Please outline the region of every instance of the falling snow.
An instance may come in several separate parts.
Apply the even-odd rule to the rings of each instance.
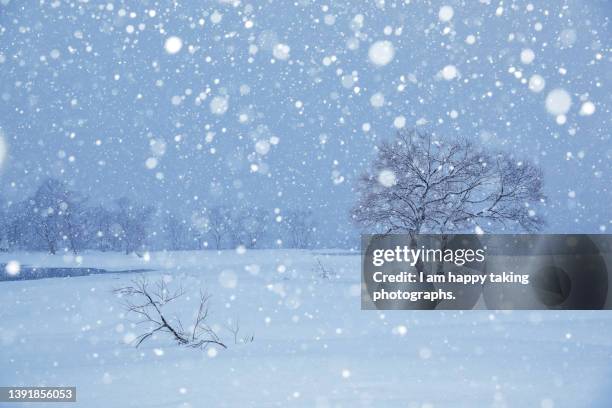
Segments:
[[[26,6],[15,1],[0,0],[0,254],[3,278],[15,282],[0,282],[3,307],[0,337],[5,375],[18,385],[77,384],[84,406],[321,406],[398,405],[425,408],[444,406],[519,406],[559,407],[608,406],[610,323],[606,316],[525,312],[428,314],[360,312],[360,230],[351,219],[358,183],[383,143],[412,128],[440,138],[461,138],[535,163],[544,170],[545,199],[527,213],[547,218],[544,233],[608,233],[611,227],[612,173],[609,6],[606,2],[515,1],[373,2],[241,2],[42,1]],[[134,349],[139,327],[127,319],[112,293],[114,287],[138,275],[184,279],[186,296],[176,310],[191,313],[200,288],[211,290],[211,328],[227,333],[237,322],[252,342],[187,351],[157,335],[149,345]],[[390,194],[405,176],[385,163],[368,175],[381,194]],[[24,280],[25,275],[88,268],[87,276]],[[37,225],[57,226],[57,218],[66,221],[53,233],[51,249]],[[491,233],[492,227],[483,222],[464,231],[477,234]],[[71,216],[83,217],[82,230],[69,232]],[[44,195],[55,179],[63,186],[55,197]],[[306,232],[308,244],[296,243],[299,227]],[[26,365],[24,350],[39,349]],[[135,236],[138,244],[126,251],[125,242]],[[94,269],[118,273],[89,275]]]

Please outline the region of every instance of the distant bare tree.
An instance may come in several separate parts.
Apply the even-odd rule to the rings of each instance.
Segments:
[[[69,199],[69,192],[65,183],[55,179],[49,178],[42,182],[28,203],[27,210],[29,221],[35,232],[42,241],[44,245],[51,254],[55,254],[57,250],[57,243],[62,234],[64,226],[65,211],[67,207]]]
[[[169,211],[164,218],[164,228],[167,238],[169,249],[174,250],[185,249],[189,246],[190,232],[187,222],[183,219],[181,219]]]
[[[249,248],[254,248],[264,235],[267,229],[268,216],[265,210],[255,207],[247,209],[235,209],[229,213],[229,217],[227,220],[227,229],[228,235],[233,246],[243,245]]]
[[[245,245],[249,248],[254,248],[263,237],[266,231],[269,217],[265,210],[257,208],[254,208],[244,212],[240,219],[242,231],[244,237]]]
[[[216,249],[220,249],[224,239],[229,233],[229,224],[230,212],[227,208],[220,206],[210,208],[210,209],[205,212],[206,220],[206,228],[207,232],[211,237]]]
[[[4,198],[5,197],[0,196],[0,251],[5,252],[9,250],[8,235],[9,225],[9,221],[8,212],[6,208],[6,204]]]
[[[77,192],[71,191],[66,191],[65,196],[65,201],[61,203],[62,215],[62,229],[64,238],[68,243],[70,249],[75,255],[85,247],[91,222],[92,220],[88,219],[88,209],[86,206],[87,198]]]
[[[102,251],[116,250],[120,250],[120,242],[113,232],[113,213],[99,204],[97,206],[87,209],[91,232],[90,243],[92,247]]]
[[[283,218],[285,228],[289,237],[289,243],[294,248],[308,248],[311,244],[312,235],[316,229],[316,223],[315,223],[312,210],[308,209],[295,209],[291,210],[288,210],[286,214]]]
[[[171,291],[163,277],[152,286],[146,278],[142,277],[133,281],[132,285],[116,289],[115,293],[124,298],[124,305],[128,313],[136,315],[141,319],[136,324],[147,324],[147,329],[134,340],[137,347],[158,332],[167,333],[180,345],[195,348],[205,348],[212,344],[223,348],[227,348],[212,328],[208,326],[207,321],[209,310],[208,303],[210,296],[200,291],[199,305],[193,326],[189,329],[185,329],[179,318],[171,318],[163,307],[184,295],[182,288]]]
[[[32,200],[27,200],[20,202],[10,204],[6,213],[7,234],[8,246],[10,250],[18,248],[36,249],[40,249],[38,244],[39,240],[38,234],[35,230],[35,226],[39,223],[33,210]]]
[[[144,245],[146,238],[146,230],[147,224],[153,212],[153,208],[148,206],[144,206],[133,203],[127,198],[123,197],[116,201],[117,209],[114,213],[114,216],[118,225],[121,229],[120,233],[120,237],[124,244],[125,253],[128,254],[139,249]]]
[[[230,243],[234,248],[240,245],[246,245],[247,240],[244,234],[244,229],[243,229],[245,213],[242,211],[235,208],[228,212],[226,222],[227,228],[227,232]]]
[[[363,226],[386,233],[451,233],[481,228],[484,232],[496,226],[515,227],[528,231],[539,230],[543,225],[543,219],[537,215],[534,205],[544,200],[542,171],[529,161],[518,159],[507,153],[490,153],[463,139],[449,140],[413,131],[401,131],[393,141],[381,143],[370,171],[363,175],[358,183],[359,201],[352,210],[352,216],[355,222]]]

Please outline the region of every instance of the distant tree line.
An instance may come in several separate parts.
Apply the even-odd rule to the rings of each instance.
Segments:
[[[71,252],[77,255],[81,250],[120,251],[126,253],[139,252],[150,248],[171,250],[216,249],[236,248],[241,245],[247,248],[264,247],[280,239],[283,247],[308,248],[313,245],[316,228],[313,212],[307,209],[286,210],[282,215],[258,207],[240,208],[218,205],[203,209],[187,218],[168,210],[162,211],[151,206],[135,202],[125,197],[119,198],[107,206],[93,202],[86,196],[69,188],[66,183],[52,178],[45,179],[31,196],[20,202],[7,202],[0,206],[0,251],[25,250],[47,251],[52,254],[60,252]]]
[[[262,208],[257,207],[239,208],[221,205],[214,205],[195,214],[188,220],[179,218],[171,212],[167,212],[162,230],[167,239],[168,249],[176,250],[181,249],[209,248],[214,249],[234,248],[241,246],[248,248],[265,247],[270,244],[270,238],[276,236],[282,238],[282,247],[297,248],[310,248],[315,244],[314,237],[316,230],[316,224],[313,211],[304,209],[289,209],[282,215],[274,215]]]

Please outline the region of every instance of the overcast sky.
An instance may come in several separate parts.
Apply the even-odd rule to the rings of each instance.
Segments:
[[[311,206],[319,215],[324,246],[340,245],[357,231],[350,225],[348,210],[355,201],[354,182],[372,158],[377,141],[391,137],[397,129],[418,127],[444,137],[466,137],[539,163],[545,171],[547,232],[603,232],[612,228],[610,112],[610,49],[612,5],[604,1],[450,1],[416,5],[409,1],[253,2],[183,2],[129,1],[120,2],[42,1],[38,7],[15,1],[0,0],[0,126],[6,151],[2,158],[1,186],[8,199],[20,200],[32,191],[42,177],[53,176],[64,180],[96,200],[110,201],[122,195],[175,210],[187,217],[196,209],[219,203],[282,209]]]

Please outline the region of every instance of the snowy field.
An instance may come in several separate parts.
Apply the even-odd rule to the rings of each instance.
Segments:
[[[197,305],[195,297],[200,287],[212,294],[210,322],[228,346],[227,350],[210,348],[206,351],[179,347],[163,334],[136,348],[127,343],[140,333],[111,290],[126,285],[139,274],[111,273],[79,277],[0,282],[0,356],[2,385],[76,386],[78,402],[52,405],[72,407],[356,407],[361,406],[429,408],[434,407],[612,407],[612,315],[608,312],[394,312],[360,311],[359,255],[338,251],[256,250],[239,254],[233,251],[153,253],[147,258],[105,253],[85,253],[81,259],[39,254],[2,254],[0,261],[18,260],[23,265],[52,267],[95,267],[110,270],[147,269],[146,276],[151,280],[164,276],[174,284],[182,280],[187,294],[177,301],[182,312],[191,319]],[[233,334],[223,327],[239,319],[241,336],[254,335],[254,342],[234,345]],[[319,263],[332,275],[331,279],[321,279]]]

